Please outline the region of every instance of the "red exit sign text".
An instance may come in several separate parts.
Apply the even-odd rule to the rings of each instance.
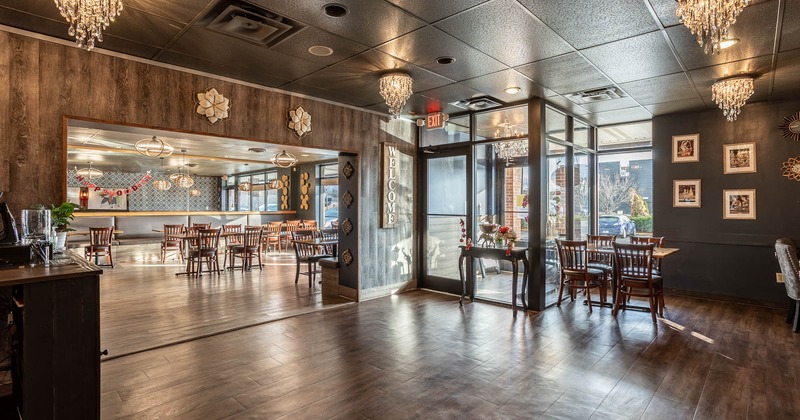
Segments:
[[[425,124],[427,129],[429,130],[443,128],[445,125],[445,123],[448,119],[448,115],[443,113],[436,113],[434,114],[430,114],[426,116],[426,120]]]

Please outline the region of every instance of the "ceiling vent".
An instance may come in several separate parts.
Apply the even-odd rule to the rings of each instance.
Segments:
[[[617,99],[621,98],[625,96],[618,88],[613,86],[607,87],[580,92],[573,93],[565,96],[569,99],[577,104],[585,104]]]
[[[229,5],[213,16],[213,20],[207,25],[208,29],[260,45],[270,47],[284,40],[304,27],[304,25],[287,18],[245,2],[237,2]]]
[[[481,96],[468,99],[450,103],[452,105],[464,109],[472,111],[479,111],[488,109],[495,108],[502,106],[502,104],[499,100],[486,96]]]

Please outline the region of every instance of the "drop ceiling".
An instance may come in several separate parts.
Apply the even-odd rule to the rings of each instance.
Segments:
[[[87,167],[90,161],[93,167],[104,170],[136,173],[150,171],[177,172],[180,167],[193,174],[203,176],[213,176],[271,169],[276,168],[270,161],[274,155],[284,150],[296,156],[299,163],[316,162],[336,159],[339,152],[317,149],[288,146],[281,146],[252,141],[148,129],[139,127],[124,126],[77,120],[70,120],[68,125],[67,142],[67,165],[68,169]],[[173,154],[162,160],[141,155],[135,149],[136,142],[142,139],[151,139],[154,135],[165,141],[175,149]]]
[[[753,0],[730,30],[730,35],[742,41],[718,55],[705,55],[687,28],[675,17],[676,0],[473,0],[451,1],[409,0],[335,0],[350,11],[345,17],[331,18],[322,9],[330,0],[254,0],[244,1],[198,0],[124,0],[124,12],[106,31],[101,48],[385,113],[387,108],[378,92],[378,78],[383,72],[402,68],[414,78],[414,92],[405,113],[418,115],[436,111],[455,113],[461,111],[450,103],[476,96],[489,96],[507,104],[538,96],[600,125],[648,119],[655,115],[715,108],[709,87],[718,78],[745,73],[758,74],[752,102],[800,97],[800,0]],[[294,22],[300,29],[269,47],[210,29],[208,24],[231,4],[249,8],[256,7]],[[0,0],[0,24],[68,40],[68,27],[51,0]],[[622,92],[622,98],[581,105],[569,100],[569,93],[613,86]],[[320,57],[308,53],[309,46],[329,46],[334,53]],[[454,64],[438,64],[436,59],[443,56],[455,57]],[[503,92],[508,86],[519,86],[522,92],[513,95]]]

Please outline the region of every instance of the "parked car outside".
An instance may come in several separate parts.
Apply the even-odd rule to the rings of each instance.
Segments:
[[[636,227],[634,222],[624,215],[604,215],[599,217],[599,233],[602,235],[617,235],[624,238],[631,235],[636,235]]]

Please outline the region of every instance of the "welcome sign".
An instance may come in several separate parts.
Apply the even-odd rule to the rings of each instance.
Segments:
[[[381,228],[395,228],[398,222],[399,178],[399,153],[396,146],[385,141],[382,145],[382,162],[381,195],[382,206],[381,217]]]

